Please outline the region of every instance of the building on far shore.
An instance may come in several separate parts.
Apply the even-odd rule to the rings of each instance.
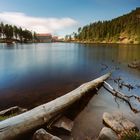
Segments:
[[[58,42],[59,41],[58,36],[54,36],[52,37],[53,41],[54,42]]]
[[[42,43],[49,43],[53,41],[53,38],[51,34],[37,34],[38,41]]]

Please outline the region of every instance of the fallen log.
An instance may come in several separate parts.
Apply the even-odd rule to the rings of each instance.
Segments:
[[[65,110],[82,97],[88,92],[101,86],[105,80],[106,80],[110,77],[111,73],[108,73],[92,81],[86,83],[82,85],[76,89],[70,92],[65,95],[58,98],[50,102],[39,106],[31,110],[19,115],[0,122],[0,139],[3,140],[9,140],[14,139],[18,136],[22,134],[24,134],[30,131],[38,128],[45,124],[51,119],[57,115]]]

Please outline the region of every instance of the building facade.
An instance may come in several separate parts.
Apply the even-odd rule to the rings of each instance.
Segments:
[[[37,34],[38,42],[45,43],[49,43],[53,41],[53,39],[51,34]]]

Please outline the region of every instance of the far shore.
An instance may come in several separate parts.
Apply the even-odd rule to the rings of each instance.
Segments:
[[[4,39],[1,39],[0,42],[1,43],[13,44],[14,43],[59,43],[57,42],[66,43],[72,43],[87,44],[118,44],[122,45],[120,44],[125,45],[140,45],[140,43],[136,42],[130,43],[132,42],[111,42],[97,41],[98,42],[92,41],[82,41],[70,40],[64,41],[66,40],[62,41],[59,41],[45,42],[29,41],[22,41],[22,42],[18,40],[14,39],[9,39],[11,40],[6,39],[8,40]]]
[[[70,41],[63,41],[69,43],[73,43],[86,44],[116,44],[129,45],[140,45],[140,43],[136,42],[130,43],[132,42],[110,42],[96,41],[98,42],[92,41],[77,41],[74,40]]]

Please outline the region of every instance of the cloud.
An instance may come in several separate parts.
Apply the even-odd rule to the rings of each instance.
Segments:
[[[64,18],[48,18],[27,16],[26,14],[18,12],[0,12],[0,21],[14,25],[19,26],[23,28],[30,29],[28,30],[36,31],[38,33],[56,33],[56,32],[64,29],[69,27],[70,28],[76,26],[78,22],[77,21],[73,19],[68,17]]]

